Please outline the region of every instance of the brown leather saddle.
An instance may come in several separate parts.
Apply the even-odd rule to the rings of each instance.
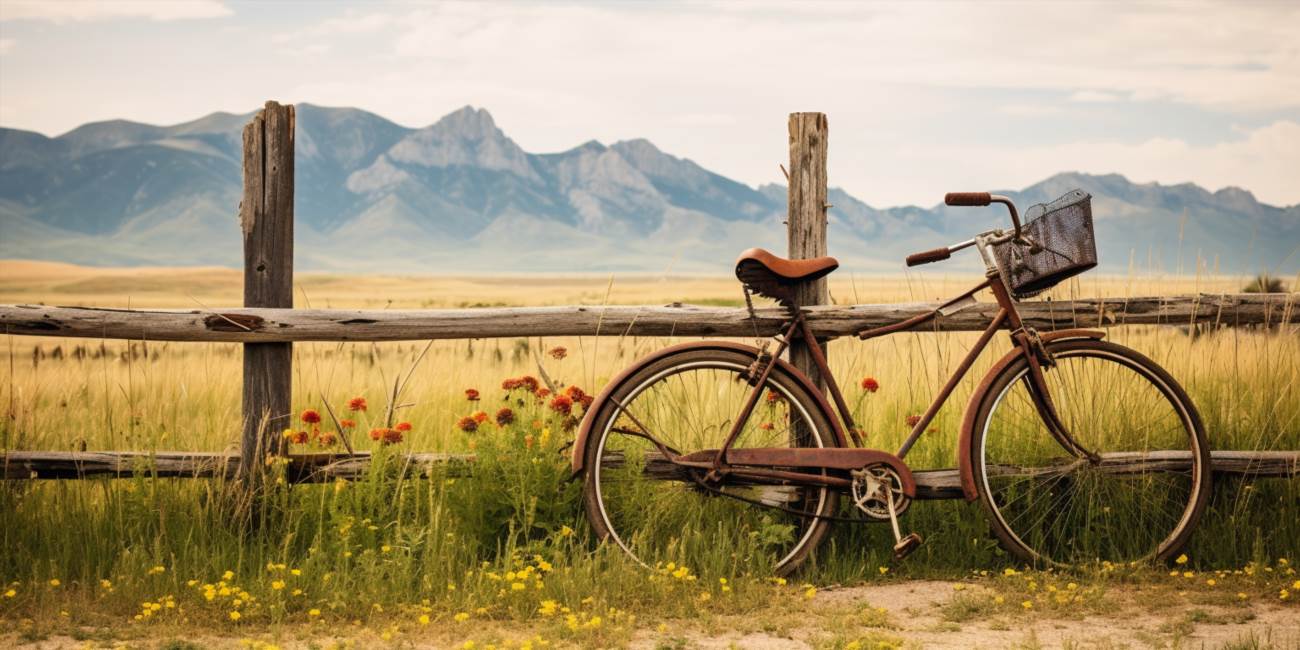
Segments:
[[[779,257],[770,252],[760,248],[752,248],[743,252],[736,261],[736,276],[750,291],[776,300],[788,308],[795,308],[794,291],[798,285],[824,277],[839,267],[836,258],[827,256],[809,259],[793,260]]]

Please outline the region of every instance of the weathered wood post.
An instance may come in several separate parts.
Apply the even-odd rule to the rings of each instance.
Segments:
[[[294,106],[268,101],[245,127],[243,133],[243,194],[240,206],[240,218],[244,247],[244,307],[293,307]],[[245,480],[255,483],[268,454],[284,454],[285,441],[277,432],[291,422],[292,343],[246,343],[244,347],[240,473]]]
[[[822,113],[791,113],[788,122],[790,163],[788,185],[788,240],[789,258],[796,259],[819,257],[827,255],[827,147],[828,125],[826,115]],[[825,390],[825,381],[812,359],[808,346],[796,339],[790,346],[790,362],[804,372],[821,388]],[[796,296],[799,304],[804,306],[827,304],[829,297],[826,277],[803,285],[797,289]]]

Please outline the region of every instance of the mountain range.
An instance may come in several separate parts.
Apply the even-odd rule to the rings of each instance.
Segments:
[[[497,126],[487,110],[465,107],[424,128],[410,129],[363,110],[298,104],[296,142],[295,264],[297,269],[377,273],[592,272],[627,271],[727,273],[737,252],[754,245],[785,251],[785,187],[777,185],[749,186],[662,151],[644,138],[606,145],[594,140],[560,153],[527,153]],[[242,257],[237,215],[241,191],[241,130],[252,114],[215,113],[181,125],[159,126],[119,120],[87,124],[54,138],[31,132],[0,127],[0,258],[52,260],[92,265],[240,265]],[[1136,184],[1121,176],[1060,173],[1019,191],[1003,190],[1024,209],[1079,187],[1091,193],[1102,270],[1123,273],[1132,268],[1195,271],[1198,257],[1224,273],[1293,273],[1300,269],[1300,206],[1276,207],[1260,203],[1247,190],[1231,187],[1212,192],[1195,185]],[[861,272],[897,272],[905,254],[960,240],[1006,223],[1005,210],[907,206],[877,209],[837,188],[831,188],[829,248],[845,267]],[[954,263],[953,270],[978,268],[975,254]]]

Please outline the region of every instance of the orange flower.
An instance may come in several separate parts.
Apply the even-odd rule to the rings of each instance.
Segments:
[[[554,397],[549,403],[549,407],[553,410],[564,415],[568,415],[571,413],[573,405],[573,399],[566,395],[561,394]]]
[[[402,432],[406,432],[411,431],[412,427],[411,423],[407,422],[399,422],[394,427],[396,431]]]
[[[471,416],[476,423],[480,424],[485,422],[489,419],[489,415],[484,411],[477,411],[471,414]]]
[[[461,430],[467,432],[473,432],[477,430],[479,424],[471,417],[462,417],[457,421],[456,426]]]
[[[774,390],[769,390],[766,396],[766,402],[769,404],[773,404],[777,403],[780,399],[780,395]]]
[[[502,408],[496,413],[495,418],[496,423],[501,426],[506,426],[514,422],[515,418],[514,412],[509,408]]]
[[[348,409],[351,411],[366,411],[368,407],[365,397],[354,397],[348,401]]]
[[[567,355],[567,349],[562,346],[557,346],[548,351],[548,354],[553,358],[557,360],[563,360]]]
[[[385,433],[388,430],[385,428],[372,428],[369,433],[369,437],[373,440],[377,441],[383,438]]]
[[[290,439],[292,443],[297,444],[305,444],[310,440],[309,435],[307,431],[298,431],[292,435]]]
[[[305,409],[300,416],[303,423],[314,424],[321,422],[321,417],[319,412],[313,409]]]
[[[324,432],[317,438],[317,442],[323,447],[329,447],[335,445],[338,441],[338,437],[336,433],[332,432]]]
[[[401,431],[396,429],[384,429],[383,444],[387,445],[399,443],[403,441],[403,435]]]
[[[547,398],[551,395],[551,391],[546,388],[539,388],[535,390],[536,397],[543,400]]]
[[[539,381],[534,376],[523,376],[518,379],[519,385],[520,386],[525,388],[531,392],[537,391],[540,385]]]
[[[569,397],[576,402],[581,402],[586,395],[586,394],[582,389],[575,385],[571,385],[566,387],[563,394]]]
[[[861,382],[861,387],[868,392],[873,393],[879,390],[880,386],[877,380],[872,377],[865,377]]]
[[[525,446],[530,449],[534,446],[535,438],[532,434],[529,434],[524,437]]]
[[[906,417],[906,422],[908,426],[914,426],[921,421],[921,415],[910,415]]]
[[[471,388],[465,390],[466,399],[469,401],[480,401],[480,394],[478,390]]]
[[[339,424],[343,428],[354,428],[356,425],[355,421],[348,419],[342,419]]]
[[[764,422],[759,425],[759,429],[766,431],[774,430],[774,424],[771,422]]]

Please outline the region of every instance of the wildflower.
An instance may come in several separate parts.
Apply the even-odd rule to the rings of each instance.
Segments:
[[[534,394],[538,399],[543,400],[547,399],[551,395],[551,391],[547,388],[539,388],[534,391]]]
[[[556,346],[548,351],[548,355],[557,360],[563,360],[567,355],[567,349],[562,346]]]
[[[322,420],[319,412],[313,409],[305,409],[299,418],[305,423],[310,424],[317,424]]]
[[[868,392],[873,393],[877,392],[880,386],[877,380],[872,377],[864,377],[861,382],[861,387]]]
[[[524,436],[524,441],[526,448],[531,449],[533,448],[535,442],[535,438],[532,434],[528,434]]]
[[[500,426],[506,426],[514,422],[515,418],[514,412],[509,408],[503,408],[496,412],[495,419],[496,423]]]
[[[363,397],[354,397],[348,401],[348,409],[353,412],[360,411],[366,411],[368,407],[366,399]]]
[[[290,442],[294,444],[305,444],[309,441],[310,437],[307,431],[298,431],[290,438]]]
[[[315,608],[311,608],[308,613],[309,617],[319,617],[321,613],[320,609]]]
[[[16,595],[16,590],[12,588],[3,593],[5,598],[14,598]]]
[[[558,604],[555,600],[543,600],[538,611],[543,616],[553,616],[556,612]]]
[[[469,613],[464,612],[460,612],[456,614],[453,617],[456,622],[463,622],[467,621],[470,617]]]
[[[420,625],[428,625],[430,622],[430,618],[427,614],[423,614],[419,616],[418,621]]]
[[[242,616],[240,612],[236,610],[229,612],[229,617],[231,621],[239,621]]]
[[[554,397],[549,403],[549,407],[553,410],[564,415],[568,415],[572,412],[573,400],[566,395],[561,394]]]
[[[1003,576],[1013,576],[1018,573],[1014,568],[1008,567],[1003,571]]]
[[[1286,589],[1281,589],[1279,593],[1279,598],[1282,600],[1288,600],[1290,597],[1290,592]]]
[[[999,595],[1000,596],[995,596],[994,601],[995,604],[1002,604],[1006,601],[1004,597]]]
[[[356,425],[355,420],[347,419],[346,418],[339,421],[340,427],[346,429],[354,428]]]
[[[771,422],[764,422],[759,425],[759,430],[769,431],[773,430],[776,426]]]
[[[377,441],[383,439],[387,428],[384,428],[374,428],[369,432],[369,436],[372,440]]]
[[[1078,589],[1078,585],[1072,582],[1067,584],[1067,589],[1071,591],[1077,590]]]
[[[49,585],[53,587],[57,587],[61,585],[61,581],[56,578],[54,579],[49,580]]]
[[[408,432],[412,430],[412,423],[403,421],[405,422],[400,422],[395,425],[394,430],[401,432]]]
[[[571,399],[576,403],[587,403],[586,401],[588,396],[581,388],[575,385],[569,385],[564,390],[563,394]]]
[[[488,421],[489,417],[486,412],[481,410],[473,412],[470,417],[472,417],[476,424],[481,424]]]
[[[769,390],[767,394],[765,399],[767,404],[775,404],[780,400],[780,396],[777,392],[773,390]]]
[[[459,419],[456,424],[457,428],[465,432],[473,432],[477,430],[479,424],[471,417],[466,416]]]
[[[383,444],[388,445],[401,443],[403,440],[403,435],[401,431],[397,429],[385,429],[383,436]]]
[[[282,431],[282,436],[286,439],[291,440],[296,435],[296,431],[291,428],[287,428]]]
[[[881,566],[877,568],[879,569],[878,570],[881,575],[886,575],[889,571],[889,567],[885,566]]]
[[[906,419],[906,425],[915,427],[914,426],[919,423],[921,419],[921,415],[909,415]]]
[[[1032,609],[1033,605],[1032,601],[1026,600],[1021,603],[1022,607],[1027,610]]]
[[[467,401],[480,401],[480,393],[477,389],[469,388],[464,391]]]
[[[1207,579],[1206,582],[1207,586],[1211,586],[1212,587],[1216,585],[1217,584],[1215,579],[1211,578],[1212,579]]]
[[[317,437],[317,442],[324,447],[328,447],[337,444],[338,440],[337,434],[333,432],[326,432]]]
[[[1238,592],[1236,595],[1238,599],[1242,600],[1246,600],[1248,597],[1246,593],[1242,592]]]
[[[511,587],[512,591],[522,591],[526,589],[526,585],[521,582],[512,582]]]
[[[817,591],[816,587],[811,585],[807,585],[804,594],[805,598],[812,599],[816,595]]]
[[[1186,554],[1180,554],[1175,561],[1176,564],[1183,565],[1185,564],[1190,560]]]
[[[103,589],[112,590],[112,582],[107,579],[101,579],[100,584]]]
[[[561,537],[569,537],[574,533],[573,529],[566,525],[563,525],[559,531]]]

